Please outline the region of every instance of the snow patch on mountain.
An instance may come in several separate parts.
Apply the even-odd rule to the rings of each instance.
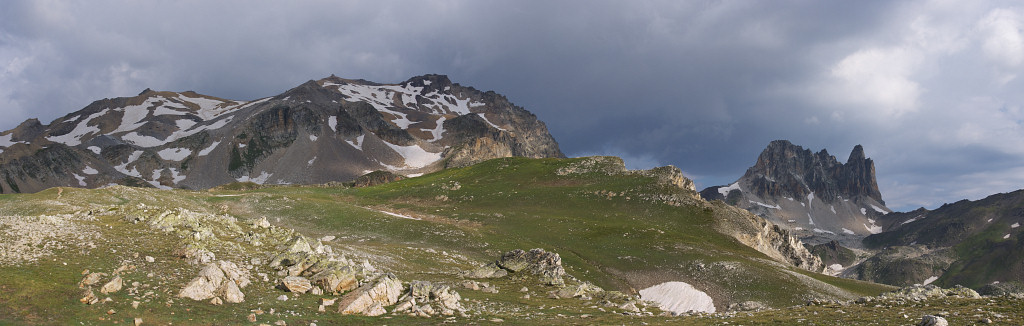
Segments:
[[[180,161],[188,157],[193,152],[189,149],[185,148],[169,148],[161,150],[157,153],[162,159],[167,160],[176,161]]]
[[[406,167],[415,169],[424,167],[441,159],[441,153],[433,153],[425,151],[418,145],[403,146],[395,145],[387,142],[383,142],[389,147],[404,158],[405,164]]]
[[[362,150],[362,146],[365,135],[364,133],[356,138],[355,142],[347,140],[345,141],[349,144],[355,148],[359,150]]]
[[[509,131],[505,129],[504,129],[493,123],[486,118],[484,113],[478,113],[478,116],[491,126],[495,128],[496,129],[503,131]]]
[[[88,186],[87,185],[84,180],[85,180],[85,177],[74,173],[72,173],[72,176],[76,179],[77,179],[80,186],[84,187]]]
[[[733,190],[738,190],[742,191],[738,182],[737,182],[726,187],[722,187],[718,188],[718,192],[722,194],[725,197],[727,197],[729,192]]]
[[[81,171],[85,174],[89,175],[93,175],[98,174],[99,171],[95,169],[90,166],[87,166]]]
[[[318,138],[317,136],[313,135],[309,135],[309,137],[310,141],[311,141],[315,142]]]
[[[264,171],[262,171],[260,175],[254,178],[252,178],[248,175],[237,178],[236,181],[241,182],[251,182],[263,185],[272,175]]]
[[[100,155],[102,150],[100,147],[96,146],[90,146],[86,148],[98,155]]]
[[[782,208],[778,205],[770,205],[763,203],[751,200],[747,200],[752,204],[755,204],[763,207],[775,209],[780,209]]]
[[[871,224],[863,224],[866,230],[872,234],[877,234],[882,232],[882,227],[875,224],[877,222],[873,219],[868,218],[868,222]]]
[[[60,143],[70,146],[76,146],[81,144],[81,138],[87,134],[100,132],[99,128],[95,126],[88,126],[89,122],[95,118],[101,116],[107,112],[104,110],[93,114],[81,122],[79,122],[73,130],[66,134],[58,136],[52,136],[46,137],[46,139],[53,142]]]
[[[447,119],[443,116],[440,116],[436,122],[436,126],[434,129],[430,130],[432,137],[431,141],[437,141],[435,140],[441,139],[442,135],[445,130],[443,126],[443,122]]]
[[[154,137],[148,136],[144,136],[134,131],[129,133],[122,136],[122,140],[132,143],[138,146],[148,148],[161,146],[167,143],[168,141],[161,140]]]
[[[114,167],[115,170],[123,174],[127,175],[141,178],[141,175],[134,166],[131,170],[127,170],[127,165],[134,162],[140,158],[144,151],[135,151],[131,154],[130,154],[126,162],[123,163]]]
[[[216,141],[206,148],[201,150],[198,154],[198,156],[205,156],[211,153],[220,143],[220,141]]]
[[[872,209],[884,215],[887,214],[888,214],[888,212],[881,208],[873,204],[870,205]]]
[[[836,235],[836,233],[831,231],[821,229],[817,228],[814,228],[813,231],[817,233],[821,233],[833,235]]]
[[[330,116],[328,119],[328,124],[332,131],[337,132],[337,117],[335,116]]]

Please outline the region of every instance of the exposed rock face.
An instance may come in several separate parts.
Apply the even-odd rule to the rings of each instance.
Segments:
[[[741,242],[779,261],[788,263],[800,268],[816,272],[821,272],[825,268],[821,259],[808,251],[804,244],[787,230],[750,213],[734,207],[730,207],[718,202],[722,209],[716,210],[716,229],[725,234],[732,236]]]
[[[32,192],[55,186],[96,187],[113,183],[134,186],[203,189],[238,181],[301,184],[347,181],[376,170],[407,174],[432,172],[445,167],[465,166],[488,159],[511,156],[540,157],[564,157],[543,123],[537,117],[492,91],[484,92],[454,83],[442,75],[424,75],[394,85],[330,77],[300,85],[280,95],[247,102],[222,99],[189,92],[162,92],[147,90],[134,97],[103,99],[45,125],[30,119],[15,129],[0,133],[0,193]]]
[[[881,232],[883,227],[876,223],[879,217],[891,212],[884,204],[876,182],[873,161],[865,156],[863,146],[855,146],[845,164],[841,163],[825,150],[815,153],[784,140],[778,140],[770,143],[758,158],[757,162],[736,182],[727,186],[708,187],[700,192],[701,196],[708,200],[721,200],[761,216],[812,243],[822,243],[835,240],[848,247],[861,247],[859,240],[868,235]]]

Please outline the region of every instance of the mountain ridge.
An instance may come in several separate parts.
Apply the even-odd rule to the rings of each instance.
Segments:
[[[135,96],[97,100],[44,126],[38,119],[29,119],[13,129],[0,133],[0,188],[4,193],[37,191],[54,186],[98,187],[111,184],[202,189],[237,181],[253,181],[259,183],[318,183],[350,180],[376,170],[416,175],[452,166],[463,166],[491,158],[510,156],[539,157],[565,157],[538,117],[493,91],[484,92],[455,83],[443,75],[419,75],[397,84],[385,84],[333,76],[306,82],[277,95],[250,101],[235,101],[196,93],[145,90]],[[46,166],[46,160],[58,163]]]

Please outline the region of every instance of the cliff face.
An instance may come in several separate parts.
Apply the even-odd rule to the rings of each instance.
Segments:
[[[250,101],[234,101],[188,92],[162,92],[147,90],[134,97],[99,100],[82,109],[45,125],[30,119],[15,129],[0,133],[0,173],[4,177],[3,192],[32,192],[55,186],[99,187],[110,184],[201,189],[236,181],[263,183],[300,184],[348,181],[372,171],[382,170],[405,175],[416,175],[454,166],[463,166],[498,157],[519,156],[536,158],[564,157],[545,125],[529,112],[496,93],[483,91],[453,83],[444,75],[424,75],[394,85],[331,77],[305,83],[276,96]]]
[[[861,247],[860,239],[868,235],[881,232],[883,228],[877,222],[880,216],[891,212],[885,205],[877,185],[873,161],[866,157],[862,145],[855,146],[845,164],[841,163],[824,149],[816,153],[784,140],[778,140],[770,143],[759,156],[755,164],[737,181],[727,186],[710,187],[701,191],[702,197],[708,200],[721,200],[761,216],[813,244],[835,240],[848,247]]]

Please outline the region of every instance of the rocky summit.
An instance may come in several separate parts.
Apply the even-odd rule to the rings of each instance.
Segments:
[[[511,156],[534,157],[565,157],[541,120],[493,91],[484,92],[452,82],[444,75],[423,75],[394,85],[335,77],[306,82],[279,95],[248,101],[229,100],[190,92],[143,91],[138,96],[100,100],[45,125],[33,119],[0,134],[0,189],[3,193],[34,192],[57,186],[93,188],[113,184],[165,188],[204,189],[240,180],[264,184],[310,184],[350,180],[377,170],[415,176],[448,167],[459,167],[494,158]]]
[[[840,162],[825,150],[815,153],[784,140],[772,141],[742,177],[730,185],[710,187],[701,191],[701,196],[708,200],[721,200],[759,215],[801,237],[806,242],[817,244],[836,240],[846,246],[861,247],[860,240],[868,235],[882,232],[883,228],[878,221],[879,217],[892,212],[886,206],[877,185],[873,160],[866,157],[862,145],[855,146],[845,164]]]

